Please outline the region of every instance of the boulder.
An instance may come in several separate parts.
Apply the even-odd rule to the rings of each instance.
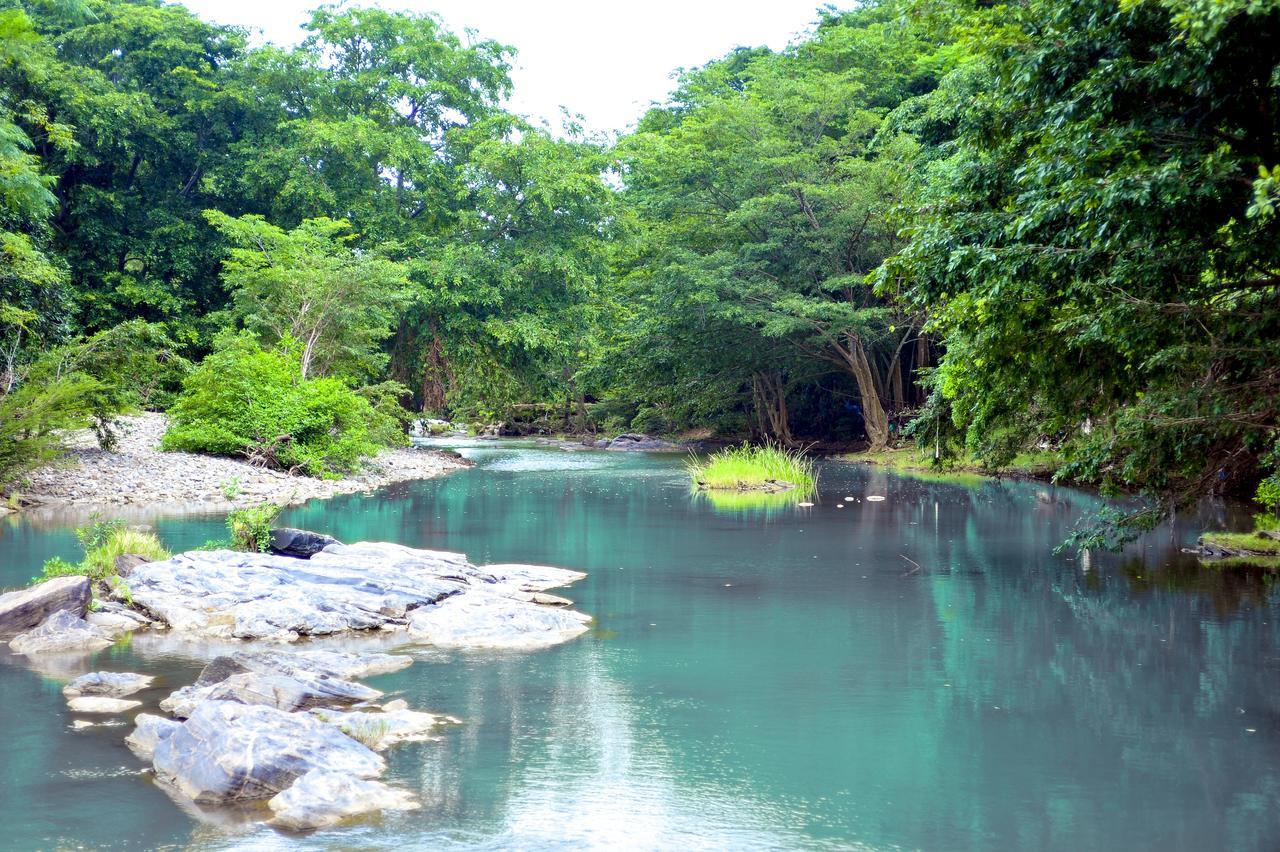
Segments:
[[[268,805],[274,814],[271,823],[281,828],[298,831],[311,830],[330,826],[348,818],[384,810],[406,810],[418,807],[418,803],[410,793],[390,787],[378,781],[361,779],[339,772],[323,769],[315,769],[304,774],[288,789],[270,799]]]
[[[93,696],[72,697],[68,701],[68,707],[72,712],[84,713],[118,714],[142,706],[142,702],[135,700]]]
[[[320,707],[341,707],[377,699],[382,695],[379,691],[346,679],[401,670],[412,663],[412,658],[401,655],[351,653],[319,649],[296,652],[263,651],[259,652],[242,652],[216,658],[207,665],[193,684],[178,690],[160,703],[161,708],[180,717],[187,717],[200,702],[207,700],[226,700],[249,704],[262,704],[289,711]]]
[[[279,528],[270,530],[269,548],[272,553],[298,558],[308,559],[331,544],[341,544],[336,538],[328,535],[292,528]]]
[[[89,612],[84,617],[86,622],[111,638],[115,638],[144,626],[144,622],[139,619],[117,612],[103,612]]]
[[[143,556],[135,554],[122,554],[114,558],[114,566],[117,574],[123,577],[128,577],[132,570],[138,566],[151,561]]]
[[[314,769],[326,769],[345,777],[374,778],[386,769],[384,760],[372,750],[345,735],[336,728],[306,713],[288,713],[268,706],[209,700],[196,707],[190,718],[156,745],[153,760],[157,778],[196,802],[217,803],[271,798],[289,788],[299,777]]]
[[[305,710],[314,707],[340,707],[378,699],[383,693],[352,681],[301,672],[295,675],[249,671],[231,675],[220,682],[205,686],[191,686],[182,688],[160,703],[161,708],[181,718],[191,716],[201,703],[209,700],[234,702],[251,705],[264,705],[287,711]]]
[[[93,696],[120,698],[133,694],[148,687],[154,681],[154,677],[133,673],[91,672],[74,679],[63,688],[63,694],[68,697]]]
[[[182,727],[181,723],[157,715],[142,713],[135,717],[135,730],[125,740],[126,745],[140,758],[150,761],[153,757],[155,750],[160,743]]]
[[[91,600],[90,580],[84,576],[68,576],[54,578],[26,589],[0,595],[0,636],[9,636],[27,631],[39,625],[55,612],[67,611],[78,617],[84,615]]]
[[[9,644],[12,651],[23,654],[82,652],[97,650],[112,645],[112,639],[69,610],[60,610],[55,612],[37,627],[14,638]]]
[[[271,554],[224,551],[195,551],[137,567],[129,580],[134,605],[168,623],[176,633],[219,638],[294,640],[304,636],[319,636],[354,631],[404,628],[415,613],[452,597],[482,596],[478,600],[511,611],[501,597],[544,590],[580,579],[583,573],[541,566],[509,565],[476,568],[462,554],[410,548],[388,543],[361,543],[349,545],[332,544],[305,560]],[[540,644],[554,644],[568,635],[550,620],[544,624],[556,638]],[[537,626],[532,620],[526,626],[530,631]]]
[[[409,633],[414,639],[443,647],[481,647],[526,650],[548,647],[571,639],[587,631],[590,617],[572,610],[548,607],[491,593],[472,592],[414,610],[409,620]]]
[[[400,702],[390,702],[380,711],[357,710],[341,712],[323,709],[315,709],[308,711],[315,717],[335,726],[345,734],[379,752],[401,742],[414,742],[426,740],[439,723],[437,717],[432,714],[410,710]]]
[[[641,434],[627,433],[618,436],[608,443],[607,449],[614,451],[673,451],[681,449],[676,445],[665,440]]]

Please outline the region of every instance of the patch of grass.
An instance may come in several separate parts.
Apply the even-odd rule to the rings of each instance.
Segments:
[[[816,485],[817,475],[813,460],[800,451],[791,450],[774,444],[754,446],[745,443],[740,446],[722,450],[705,459],[691,459],[687,464],[688,473],[699,488],[722,491],[790,491],[792,497],[798,492],[811,494]]]
[[[1246,551],[1257,554],[1280,556],[1280,540],[1263,536],[1255,532],[1242,533],[1220,532],[1207,532],[1202,535],[1202,540],[1206,544],[1229,550]]]
[[[42,582],[59,576],[87,576],[94,584],[108,587],[127,602],[132,602],[128,586],[116,571],[115,561],[118,556],[129,554],[139,555],[151,561],[167,560],[171,554],[154,534],[127,528],[121,521],[95,522],[76,530],[77,537],[85,549],[85,557],[77,564],[55,556],[45,562],[40,576],[32,578],[32,582]]]
[[[1047,478],[1052,476],[1062,464],[1062,458],[1056,454],[1048,452],[1027,452],[1016,455],[1009,464],[993,468],[984,465],[976,459],[944,459],[935,463],[931,452],[913,446],[873,452],[850,453],[842,456],[841,460],[845,461],[878,465],[917,475],[929,474],[940,481],[953,481],[957,484],[972,485],[978,482],[977,477],[1006,476],[1022,476],[1036,478]],[[942,479],[947,475],[975,478],[959,480]]]

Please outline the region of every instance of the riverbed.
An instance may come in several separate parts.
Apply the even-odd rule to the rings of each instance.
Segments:
[[[437,740],[392,750],[386,781],[417,792],[424,808],[299,838],[220,813],[178,808],[150,779],[122,742],[129,725],[72,731],[57,671],[40,671],[0,650],[0,700],[5,744],[0,766],[0,815],[5,849],[168,848],[851,848],[1270,849],[1280,844],[1280,598],[1261,572],[1212,572],[1180,552],[1212,516],[1163,527],[1119,554],[1053,552],[1083,514],[1102,505],[1095,495],[1039,483],[918,478],[856,465],[823,464],[816,506],[721,507],[690,493],[680,456],[560,450],[521,443],[461,446],[476,469],[290,508],[281,521],[351,540],[379,540],[464,552],[477,564],[526,561],[587,571],[587,579],[562,592],[595,618],[592,633],[560,647],[531,653],[417,651],[413,668],[367,681],[418,708],[459,717]],[[76,556],[69,518],[7,519],[0,528],[0,586],[21,584],[51,555]],[[201,663],[186,653],[140,637],[97,654],[91,668],[157,674],[149,704],[193,678]],[[218,514],[151,519],[162,540],[176,552],[222,535]]]

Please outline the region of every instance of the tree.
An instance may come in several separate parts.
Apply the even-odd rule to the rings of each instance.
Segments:
[[[1061,442],[1072,460],[1065,474],[1159,495],[1162,510],[1146,515],[1147,522],[1207,490],[1251,487],[1280,424],[1280,225],[1273,212],[1274,168],[1280,161],[1280,67],[1273,46],[1280,31],[1280,8],[1273,3],[1037,2],[963,13],[972,51],[923,108],[951,132],[950,156],[933,163],[922,177],[920,202],[906,233],[911,244],[884,272],[887,286],[904,286],[915,304],[932,312],[934,330],[946,337],[946,351],[933,384],[970,451],[996,464],[1037,438]]]
[[[397,310],[403,304],[408,283],[403,266],[375,252],[350,248],[349,223],[322,218],[307,220],[288,232],[255,215],[233,218],[212,209],[205,216],[233,245],[223,267],[223,279],[232,291],[234,317],[273,345],[298,341],[301,378],[334,373],[364,377],[376,374],[387,360],[378,345],[391,333]]]

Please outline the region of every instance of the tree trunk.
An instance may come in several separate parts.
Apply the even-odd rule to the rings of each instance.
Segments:
[[[451,382],[452,376],[448,361],[444,353],[443,342],[439,334],[436,322],[433,320],[429,323],[430,337],[423,355],[423,376],[421,388],[422,411],[442,415],[446,412],[448,386]]]
[[[889,438],[888,419],[877,390],[877,384],[874,371],[861,340],[857,335],[849,334],[848,364],[859,389],[863,411],[864,424],[871,451],[878,451],[887,447]]]
[[[786,405],[786,387],[780,371],[756,372],[752,377],[752,385],[754,405],[762,434],[766,437],[770,437],[785,445],[792,446],[794,442],[789,426],[789,417]]]

